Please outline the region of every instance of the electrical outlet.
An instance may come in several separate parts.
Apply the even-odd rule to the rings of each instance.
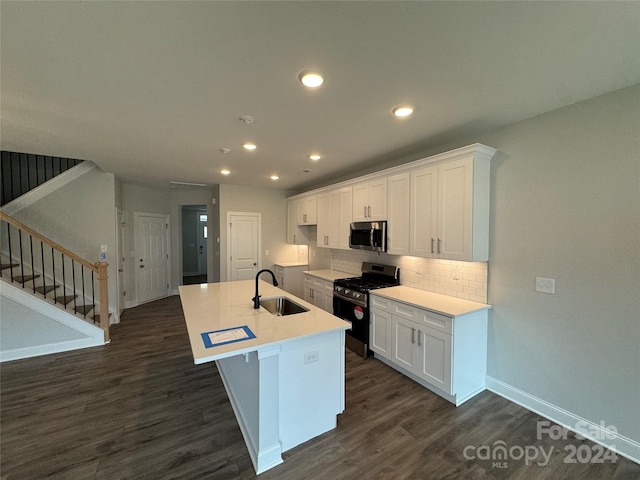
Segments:
[[[269,256],[270,255],[270,251],[267,249],[265,249],[265,256]]]
[[[455,280],[459,280],[460,278],[460,269],[458,265],[454,265],[452,269],[452,279]]]
[[[551,294],[555,294],[555,279],[546,278],[540,277],[536,277],[535,290],[539,292]]]
[[[311,351],[313,352],[309,352],[305,353],[304,358],[304,363],[306,364],[316,362],[319,360],[319,351]]]

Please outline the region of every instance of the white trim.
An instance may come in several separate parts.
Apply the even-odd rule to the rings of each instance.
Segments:
[[[527,409],[544,417],[565,428],[574,432],[623,456],[636,463],[640,463],[640,442],[624,436],[618,433],[603,429],[602,425],[596,424],[577,415],[492,377],[486,376],[486,383],[487,389]],[[584,427],[577,431],[576,426]]]
[[[2,207],[2,211],[6,214],[12,216],[21,210],[29,206],[48,195],[59,188],[98,167],[93,162],[87,161],[83,162],[56,176],[12,201]]]

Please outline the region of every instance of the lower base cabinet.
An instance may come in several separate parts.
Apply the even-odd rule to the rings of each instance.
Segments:
[[[304,300],[330,313],[333,313],[333,282],[306,274],[304,276]]]
[[[371,294],[370,333],[370,347],[376,357],[426,387],[458,406],[485,389],[487,332],[487,310],[482,310],[455,317],[450,317]]]

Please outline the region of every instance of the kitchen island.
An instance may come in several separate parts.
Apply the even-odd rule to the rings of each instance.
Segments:
[[[336,427],[337,415],[344,411],[344,333],[350,324],[264,281],[258,281],[262,300],[283,295],[306,308],[306,312],[283,316],[273,315],[262,307],[254,310],[252,299],[255,293],[255,280],[180,286],[179,291],[195,364],[215,361],[237,419],[257,475],[283,462],[281,453]]]

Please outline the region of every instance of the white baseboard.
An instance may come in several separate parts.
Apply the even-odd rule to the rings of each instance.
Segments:
[[[563,427],[595,442],[636,463],[640,463],[640,442],[634,440],[612,431],[606,429],[604,425],[594,423],[548,402],[487,375],[486,382],[487,389],[529,410],[542,416]]]

